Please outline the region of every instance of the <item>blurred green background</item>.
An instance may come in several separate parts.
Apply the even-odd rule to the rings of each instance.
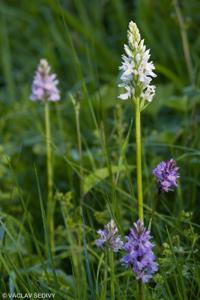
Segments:
[[[134,280],[131,272],[124,270],[117,261],[114,279],[109,277],[110,270],[103,262],[103,254],[95,248],[96,229],[103,226],[113,214],[116,219],[122,233],[126,233],[128,228],[137,218],[135,191],[135,172],[134,115],[131,103],[117,100],[118,92],[119,67],[129,21],[136,21],[156,67],[157,78],[153,81],[157,87],[155,99],[142,115],[143,151],[143,171],[146,224],[150,220],[157,190],[151,171],[159,161],[174,157],[180,168],[180,178],[178,191],[164,196],[152,228],[157,246],[157,255],[161,257],[159,274],[148,290],[148,299],[200,299],[200,282],[199,255],[195,248],[199,238],[200,136],[199,124],[200,88],[200,2],[196,0],[169,1],[145,0],[136,1],[122,0],[1,0],[0,7],[0,164],[0,245],[1,291],[51,291],[56,293],[56,299],[111,299],[109,285],[113,280],[116,287],[116,299],[135,299],[133,288]],[[42,104],[29,101],[32,79],[40,58],[46,58],[59,78],[61,93],[61,102],[51,105],[52,146],[54,158],[54,192],[56,204],[55,223],[55,239],[56,251],[51,256],[48,245],[48,235],[45,231],[45,212],[47,193],[45,135]],[[80,122],[82,146],[82,157],[78,150],[75,111],[71,96],[80,101]],[[82,206],[80,202],[80,184],[83,184],[84,196]],[[82,163],[83,174],[79,171]]]

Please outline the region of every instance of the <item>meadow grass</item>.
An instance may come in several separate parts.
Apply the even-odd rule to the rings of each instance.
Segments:
[[[157,88],[155,98],[152,103],[142,114],[143,182],[144,212],[145,223],[149,225],[156,200],[157,187],[151,171],[160,161],[174,157],[181,170],[178,190],[162,196],[151,225],[159,271],[145,288],[146,299],[200,300],[199,219],[200,133],[199,129],[200,75],[199,1],[182,0],[177,12],[177,2],[151,0],[131,1],[115,0],[105,1],[67,0],[44,0],[24,1],[7,0],[0,3],[0,49],[1,53],[0,92],[1,109],[0,128],[0,177],[1,181],[0,198],[1,215],[0,220],[0,293],[55,293],[55,299],[75,299],[79,300],[96,299],[137,299],[137,285],[131,270],[122,268],[119,255],[113,255],[96,247],[94,242],[97,237],[96,230],[103,227],[111,218],[115,220],[123,237],[137,217],[135,142],[134,130],[135,119],[131,103],[120,102],[117,98],[119,92],[117,85],[119,75],[118,68],[123,50],[128,22],[132,19],[137,23],[151,52],[158,76],[155,82]],[[43,104],[30,102],[32,76],[41,57],[47,58],[60,79],[61,99],[59,103],[49,105],[51,117],[51,146],[54,175],[53,187],[54,215],[54,252],[51,246],[51,238],[48,233],[47,214],[48,183],[46,173],[46,141]]]

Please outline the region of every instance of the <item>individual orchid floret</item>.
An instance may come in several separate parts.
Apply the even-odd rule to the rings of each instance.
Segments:
[[[143,224],[139,219],[134,225],[134,226],[126,237],[127,241],[124,246],[124,250],[126,251],[126,255],[120,261],[127,267],[131,267],[135,275],[137,280],[141,282],[146,283],[151,279],[153,275],[158,269],[158,265],[155,261],[155,256],[153,253],[152,249],[155,245],[151,243],[151,236],[149,230],[146,229]]]
[[[177,186],[177,180],[179,177],[179,172],[178,174],[179,167],[177,167],[176,161],[173,159],[169,159],[171,160],[163,161],[157,165],[157,167],[153,170],[153,174],[156,178],[159,185],[160,192],[161,191],[166,192],[173,191]]]
[[[31,100],[36,101],[56,101],[60,100],[60,93],[58,87],[57,89],[58,82],[56,74],[52,74],[50,73],[50,69],[51,69],[46,59],[41,59],[36,72],[34,78],[32,85],[32,89]]]
[[[155,68],[153,62],[149,61],[150,57],[150,51],[146,50],[146,46],[144,44],[144,40],[142,40],[137,26],[132,20],[129,24],[128,35],[128,45],[124,45],[125,54],[122,57],[122,64],[119,68],[121,71],[120,81],[119,87],[124,88],[125,92],[118,97],[123,100],[126,100],[130,98],[140,98],[143,103],[146,101],[151,102],[154,96],[155,92],[155,86],[150,85],[152,78],[157,76],[154,72]]]
[[[100,236],[100,238],[95,241],[96,245],[101,248],[103,248],[106,243],[110,249],[111,248],[114,252],[118,252],[123,246],[123,241],[122,241],[120,236],[118,233],[118,229],[113,219],[103,228],[105,229],[101,230],[98,230],[97,232]]]

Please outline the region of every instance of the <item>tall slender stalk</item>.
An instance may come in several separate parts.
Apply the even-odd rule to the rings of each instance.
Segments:
[[[49,102],[45,100],[45,122],[46,142],[47,164],[47,179],[48,193],[47,212],[47,221],[48,231],[50,238],[50,244],[53,250],[54,244],[54,211],[53,192],[53,163],[52,159],[51,142],[51,136],[50,119]]]
[[[154,72],[155,68],[153,62],[149,61],[150,57],[149,51],[144,44],[144,40],[142,39],[138,28],[136,24],[132,20],[129,24],[127,35],[128,39],[128,44],[124,45],[125,54],[122,57],[122,64],[119,69],[123,71],[120,77],[120,82],[119,87],[124,87],[124,93],[120,94],[119,98],[123,100],[132,99],[135,106],[135,125],[136,147],[136,158],[137,180],[137,189],[138,209],[138,213],[139,223],[143,225],[143,201],[142,178],[142,155],[141,132],[141,120],[140,115],[142,110],[146,108],[147,106],[152,100],[155,94],[155,86],[150,84],[152,80],[156,75]],[[144,285],[142,282],[143,278],[141,278],[139,282],[139,299],[144,300]]]
[[[141,99],[137,98],[135,100],[135,120],[136,140],[136,159],[137,179],[137,187],[138,207],[138,215],[140,220],[143,221],[143,200],[142,181],[142,156],[141,137],[141,128],[140,109],[140,100]]]
[[[135,120],[136,140],[136,160],[137,180],[137,188],[138,208],[138,214],[139,220],[143,222],[143,200],[142,181],[142,155],[141,136],[141,118],[140,113],[141,115],[140,108],[140,100],[137,96],[137,98],[135,98]],[[144,300],[144,286],[142,282],[140,280],[139,285],[139,300]]]
[[[111,295],[111,299],[114,300],[115,300],[115,275],[114,260],[113,253],[109,248],[108,252],[109,258],[110,271],[111,272],[110,277],[111,277],[110,280]]]

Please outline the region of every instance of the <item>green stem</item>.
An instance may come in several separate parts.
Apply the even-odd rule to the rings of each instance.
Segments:
[[[113,252],[109,249],[108,248],[109,256],[109,263],[111,271],[110,282],[111,292],[111,299],[114,300],[115,300],[115,280],[114,265],[114,261]]]
[[[139,293],[138,300],[144,300],[145,299],[144,290],[144,286],[142,282],[139,282]]]
[[[138,207],[138,215],[140,220],[143,221],[143,200],[142,181],[142,157],[141,138],[141,129],[140,110],[140,100],[141,99],[137,98],[135,100],[135,119],[136,139],[136,159],[137,179],[137,187]]]
[[[135,102],[135,120],[136,140],[136,159],[137,179],[137,187],[138,207],[138,214],[139,220],[143,222],[143,199],[142,180],[142,155],[141,136],[141,118],[140,113],[141,115],[140,108],[140,99],[136,97]],[[144,300],[144,286],[142,282],[139,282],[139,300]]]
[[[53,248],[54,240],[54,212],[53,193],[53,165],[52,160],[51,141],[51,134],[50,121],[49,102],[45,100],[45,123],[46,139],[46,143],[47,163],[47,177],[48,193],[47,212],[47,223],[50,239],[50,243]]]

